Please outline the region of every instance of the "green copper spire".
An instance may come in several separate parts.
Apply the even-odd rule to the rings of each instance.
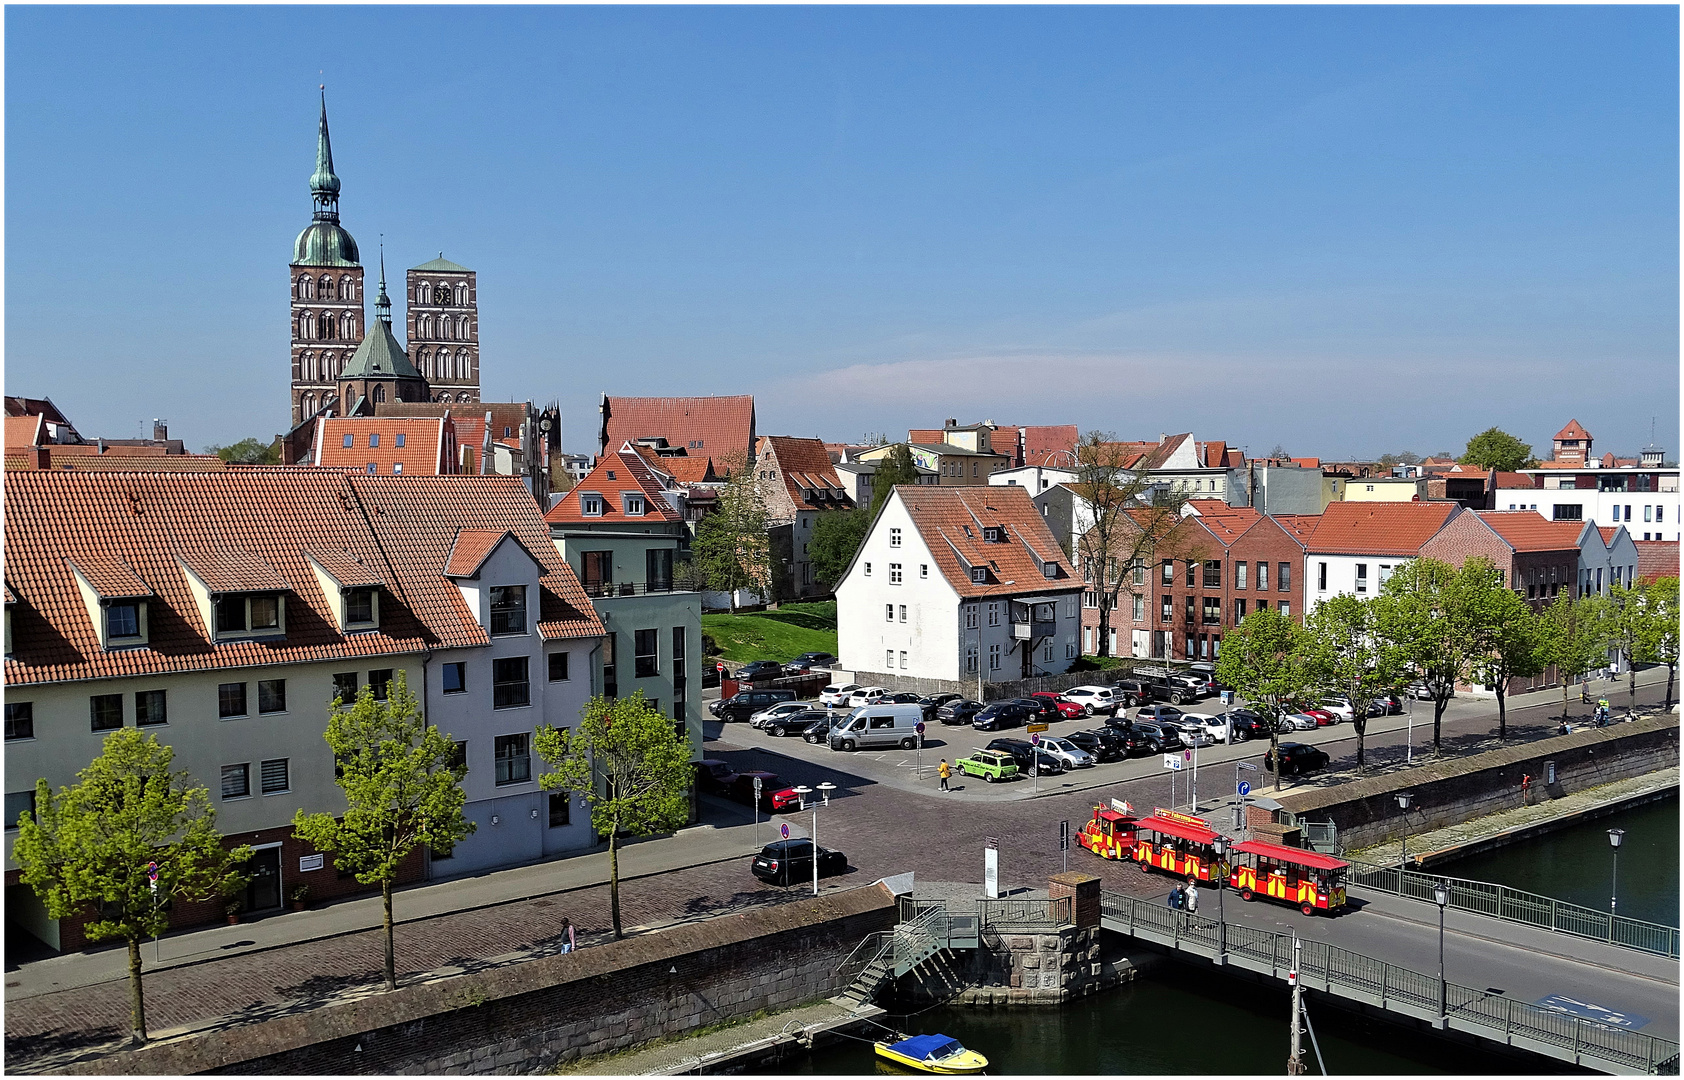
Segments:
[[[347,267],[360,265],[358,249],[354,240],[339,224],[338,199],[341,183],[334,171],[325,101],[325,85],[322,92],[318,137],[317,165],[310,181],[314,206],[314,219],[296,238],[293,265]]]
[[[337,199],[342,184],[334,171],[328,122],[325,103],[325,84],[322,91],[318,139],[317,165],[310,182],[317,217],[326,220],[337,220]]]
[[[390,327],[392,321],[391,302],[387,293],[384,271],[383,244],[383,235],[380,245],[380,274],[379,289],[376,302],[376,315],[378,320]]]

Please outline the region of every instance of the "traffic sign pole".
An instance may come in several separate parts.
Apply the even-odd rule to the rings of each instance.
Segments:
[[[915,726],[915,730],[917,737],[915,764],[915,774],[918,779],[922,779],[921,754],[922,742],[926,727],[924,722],[920,721]]]

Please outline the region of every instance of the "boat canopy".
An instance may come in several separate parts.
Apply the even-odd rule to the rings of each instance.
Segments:
[[[1233,846],[1234,851],[1252,854],[1260,857],[1320,870],[1345,870],[1350,864],[1334,857],[1305,849],[1289,847],[1268,842],[1253,840],[1239,843]]]
[[[956,1039],[943,1035],[931,1034],[914,1036],[891,1045],[890,1049],[909,1057],[920,1060],[933,1057],[945,1057],[963,1050],[962,1046]]]

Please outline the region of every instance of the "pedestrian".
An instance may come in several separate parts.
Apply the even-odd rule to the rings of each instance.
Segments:
[[[951,769],[944,757],[940,762],[938,769],[938,773],[940,782],[940,790],[944,792],[949,791],[949,780],[951,773]]]
[[[1185,893],[1185,907],[1189,914],[1196,914],[1198,906],[1198,891],[1196,885],[1196,879],[1190,877],[1188,883]]]
[[[564,916],[562,926],[562,935],[564,939],[561,945],[561,952],[565,954],[574,951],[576,941],[574,927],[569,918]]]
[[[1183,891],[1181,886],[1178,882],[1170,893],[1168,899],[1168,906],[1172,909],[1178,910],[1182,908],[1183,904]]]

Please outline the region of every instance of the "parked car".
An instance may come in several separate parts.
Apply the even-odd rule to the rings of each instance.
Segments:
[[[1062,695],[1066,701],[1082,706],[1084,715],[1089,716],[1099,713],[1113,716],[1118,708],[1119,699],[1110,687],[1095,685],[1082,685],[1065,690]]]
[[[755,877],[766,883],[787,886],[807,883],[813,880],[815,846],[811,840],[803,838],[775,841],[764,846],[760,853],[754,857],[751,870]],[[817,846],[817,868],[819,877],[836,876],[847,872],[847,857],[840,851]]]
[[[941,708],[953,702],[964,700],[963,695],[955,693],[944,693],[925,696],[920,702],[926,707],[926,719],[934,719]]]
[[[1192,687],[1185,685],[1175,677],[1159,675],[1136,675],[1136,679],[1142,688],[1142,700],[1151,700],[1166,701],[1176,705],[1186,704],[1197,700],[1198,694]]]
[[[1029,774],[1032,763],[1041,775],[1056,775],[1066,771],[1066,767],[1062,761],[1035,747],[1026,740],[1011,738],[998,738],[991,741],[985,749],[1003,751],[1011,755],[1018,766],[1020,773]]]
[[[1019,772],[1016,762],[1012,755],[1002,750],[979,749],[967,757],[957,759],[954,764],[963,775],[982,777],[987,784],[1011,778]]]
[[[779,662],[768,660],[756,660],[737,669],[734,678],[740,681],[746,681],[765,678],[771,678],[781,675],[783,670],[783,665]]]
[[[1349,721],[1354,719],[1355,714],[1354,709],[1349,699],[1341,696],[1327,696],[1319,699],[1316,707],[1331,714],[1339,720]]]
[[[727,762],[715,759],[705,759],[696,763],[695,769],[697,789],[702,792],[724,795],[738,774]]]
[[[825,712],[823,716],[806,727],[802,733],[803,741],[814,744],[826,742],[830,731],[834,725],[847,719],[847,714]]]
[[[1173,686],[1178,685],[1191,692],[1195,697],[1209,696],[1213,691],[1209,690],[1210,680],[1205,677],[1191,673],[1179,673],[1166,676],[1167,682]]]
[[[1113,700],[1117,702],[1120,707],[1132,707],[1150,699],[1150,692],[1144,684],[1136,679],[1119,680],[1111,690]]]
[[[1334,713],[1318,705],[1301,710],[1302,713],[1315,719],[1319,726],[1329,726],[1339,722],[1339,717]]]
[[[1006,727],[1015,727],[1024,723],[1029,714],[1023,707],[1013,702],[1008,701],[992,703],[976,713],[972,719],[973,729],[981,731],[991,731]]]
[[[1066,738],[1085,751],[1099,763],[1104,763],[1121,760],[1129,756],[1133,741],[1123,732],[1105,728],[1073,732]]]
[[[710,704],[710,711],[717,717],[725,722],[747,720],[754,714],[777,704],[795,700],[795,692],[791,690],[754,689],[741,691],[729,698],[716,701]]]
[[[780,812],[800,809],[800,798],[791,785],[783,783],[775,773],[757,770],[737,774],[726,794],[729,798],[746,805],[754,805],[754,780],[759,779],[761,783],[759,809],[768,813]]]
[[[765,728],[770,721],[782,717],[787,717],[807,710],[809,706],[805,703],[788,699],[752,714],[749,719],[750,726],[759,729]]]
[[[1084,706],[1068,700],[1056,693],[1047,691],[1041,691],[1031,694],[1032,698],[1049,701],[1055,708],[1060,718],[1078,718],[1088,715]]]
[[[951,726],[971,723],[973,717],[985,707],[982,703],[967,699],[961,699],[941,705],[936,711],[936,717],[942,724]]]
[[[1279,770],[1281,776],[1295,776],[1324,768],[1329,764],[1329,756],[1322,750],[1305,744],[1290,742],[1279,743]],[[1276,767],[1276,756],[1273,750],[1265,754],[1265,769],[1273,771]]]
[[[1267,739],[1270,733],[1267,724],[1256,714],[1242,710],[1232,710],[1225,713],[1217,714],[1216,719],[1231,721],[1233,732],[1233,742],[1242,743],[1255,738]]]
[[[796,675],[803,674],[818,668],[828,668],[837,663],[837,658],[832,654],[821,652],[807,652],[796,657],[783,667],[783,672],[787,675]]]
[[[1007,699],[1010,703],[1022,706],[1026,715],[1026,722],[1035,723],[1056,723],[1064,718],[1060,712],[1056,701],[1045,697]]]
[[[1193,748],[1201,748],[1213,745],[1218,741],[1199,724],[1186,722],[1188,717],[1184,714],[1174,722],[1160,720],[1160,726],[1166,729],[1173,729],[1184,747]]]
[[[820,705],[829,708],[840,707],[846,704],[848,698],[853,692],[862,688],[858,683],[831,684],[821,690],[818,699]]]
[[[710,660],[703,666],[701,676],[703,688],[719,687],[721,683],[722,665],[716,660]]]
[[[1214,715],[1203,713],[1184,713],[1176,722],[1184,731],[1190,727],[1194,727],[1206,734],[1216,743],[1227,744],[1230,740],[1229,726],[1226,716],[1221,714]],[[1233,741],[1240,741],[1236,737]]]
[[[873,704],[882,700],[890,694],[888,688],[877,686],[859,687],[851,693],[846,702],[846,707],[855,708],[869,704]]]
[[[1304,713],[1290,713],[1283,716],[1281,726],[1283,731],[1312,731],[1317,729],[1320,725],[1315,717]]]
[[[824,710],[807,707],[798,712],[790,713],[766,722],[761,728],[769,735],[777,737],[800,733],[804,735],[811,727],[818,723],[826,723],[828,728],[829,714]]]
[[[1434,700],[1434,695],[1425,683],[1421,681],[1412,682],[1407,688],[1405,692],[1417,700],[1424,701]],[[1453,698],[1455,695],[1453,687],[1448,696]]]
[[[1183,745],[1177,729],[1154,722],[1135,722],[1130,726],[1138,745],[1143,745],[1148,753],[1163,753],[1182,749]]]
[[[1068,769],[1092,767],[1097,763],[1094,757],[1068,739],[1061,737],[1050,737],[1042,736],[1039,746],[1047,754],[1057,759]]]
[[[1182,710],[1173,706],[1161,705],[1153,705],[1149,706],[1143,706],[1136,710],[1135,719],[1149,721],[1174,721],[1183,715]]]
[[[832,725],[827,736],[828,744],[832,750],[852,751],[861,748],[897,746],[910,750],[918,745],[917,725],[922,722],[922,708],[916,704],[879,702],[854,709],[845,717]]]
[[[1388,692],[1378,696],[1375,700],[1384,704],[1386,710],[1385,715],[1397,715],[1403,713],[1405,709],[1405,704],[1403,699],[1399,694]]]

